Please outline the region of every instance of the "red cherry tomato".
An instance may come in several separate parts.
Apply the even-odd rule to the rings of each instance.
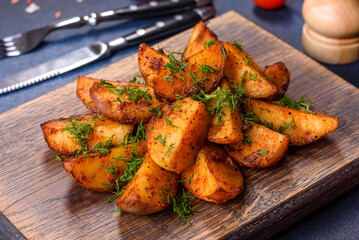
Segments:
[[[258,7],[269,10],[273,9],[278,8],[284,4],[286,0],[252,0]]]

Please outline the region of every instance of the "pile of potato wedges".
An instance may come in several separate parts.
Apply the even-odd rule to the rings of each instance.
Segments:
[[[306,145],[336,130],[339,118],[312,111],[310,107],[311,101],[304,97],[297,102],[285,95],[290,82],[290,73],[283,63],[279,62],[261,69],[249,54],[243,50],[240,42],[223,42],[208,28],[206,23],[200,22],[194,28],[186,49],[182,53],[170,52],[164,49],[156,50],[143,43],[139,46],[138,65],[144,83],[138,83],[136,78],[129,82],[109,81],[79,76],[77,83],[77,96],[92,113],[47,121],[41,125],[45,140],[50,148],[60,153],[66,172],[79,184],[91,190],[103,192],[114,192],[117,196],[117,206],[126,212],[143,215],[161,211],[172,204],[181,184],[186,189],[199,199],[216,203],[223,203],[234,198],[244,190],[244,180],[239,167],[264,168],[274,165],[285,155],[290,145]]]

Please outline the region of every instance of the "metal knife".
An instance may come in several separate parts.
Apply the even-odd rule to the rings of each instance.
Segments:
[[[43,81],[78,68],[94,62],[109,57],[114,52],[126,47],[140,43],[140,42],[152,40],[187,28],[192,26],[201,20],[204,21],[214,16],[215,12],[214,7],[200,7],[181,13],[177,14],[172,17],[161,20],[144,28],[137,29],[136,31],[127,35],[108,42],[98,42],[71,52],[60,57],[37,66],[33,67],[0,80],[0,94],[6,93]]]

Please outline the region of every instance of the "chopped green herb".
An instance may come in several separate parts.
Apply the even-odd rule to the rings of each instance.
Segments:
[[[96,177],[95,173],[92,177],[91,175],[91,179]]]
[[[240,39],[238,42],[236,41],[233,42],[233,46],[234,44],[240,51],[244,50],[242,48],[242,42]]]
[[[161,117],[163,113],[163,111],[161,107],[153,108],[152,107],[148,110],[159,117]]]
[[[118,216],[121,217],[121,207],[120,209],[117,205],[116,209],[118,213]]]
[[[177,126],[173,125],[173,124],[166,116],[165,119],[166,125],[168,125],[178,128]]]
[[[112,202],[122,195],[125,189],[123,188],[119,189],[119,187],[118,188],[118,190],[114,191],[111,192],[115,194],[116,195],[111,196],[108,198],[108,202]],[[117,181],[117,186],[120,186],[118,184],[118,183]]]
[[[259,154],[265,157],[268,153],[268,149],[265,149],[261,151],[258,151]]]
[[[172,196],[173,207],[173,211],[179,215],[181,217],[189,224],[191,223],[187,220],[194,214],[193,204],[194,196],[187,190],[188,191],[183,190],[182,194],[179,194],[174,197]]]
[[[56,158],[61,162],[63,162],[64,161],[62,157],[61,159],[61,156],[57,155]]]
[[[175,111],[179,111],[181,109],[179,109],[182,104],[181,100],[177,100],[172,106],[169,106],[170,109]]]
[[[205,75],[206,79],[208,76],[207,74],[212,74],[217,72],[219,71],[215,69],[208,65],[204,64],[205,65],[200,64],[199,67],[200,67],[200,71]]]
[[[261,119],[253,112],[247,112],[242,115],[244,121],[247,126],[251,126],[255,123],[257,123],[266,127],[270,129],[273,129],[273,123],[270,123],[266,121]]]
[[[224,47],[221,47],[222,53],[224,58],[228,57],[226,55],[226,51]]]
[[[106,189],[110,189],[115,185],[111,184],[111,185],[104,183],[100,183],[105,186],[106,186]]]
[[[241,77],[241,81],[242,83],[243,79],[246,81],[256,81],[258,79],[257,74],[252,73],[252,71],[249,71],[249,72],[246,70]],[[249,76],[246,78],[244,77]],[[249,75],[246,75],[247,74]]]
[[[208,39],[204,42],[203,47],[207,48],[216,43],[217,41],[215,38],[213,39]]]
[[[128,159],[119,159],[122,161],[127,162],[126,169],[123,174],[123,175],[118,178],[117,179],[116,181],[127,183],[128,182],[133,178],[137,170],[140,166],[143,161],[144,161],[145,157],[139,158],[137,157],[138,153],[135,149],[132,153],[131,151],[131,158],[127,160]]]
[[[191,185],[192,178],[195,176],[193,174],[190,179],[188,181],[184,178],[182,177],[184,176],[181,176],[181,180],[178,182],[184,182],[190,185]]]
[[[279,126],[278,131],[279,133],[283,134],[287,131],[293,127],[294,129],[296,126],[294,121],[294,117],[292,115],[292,119],[291,122],[287,123],[282,124],[284,125]]]
[[[217,115],[218,119],[217,121],[217,125],[222,125],[222,117],[225,115],[222,108],[228,107],[233,112],[238,109],[239,103],[243,102],[243,98],[245,90],[237,84],[235,87],[233,92],[226,88],[218,87],[215,91],[210,94],[206,94],[201,88],[196,95],[192,93],[192,99],[203,102],[206,105],[212,116]]]
[[[165,156],[170,157],[170,155],[172,152],[170,151],[174,148],[173,145],[175,144],[171,144],[167,150],[165,154]]]
[[[136,143],[140,141],[145,139],[146,137],[146,133],[145,129],[143,125],[143,121],[141,121],[140,124],[139,123],[137,127],[136,134],[134,136],[128,133],[126,136],[124,144]]]
[[[94,146],[89,149],[89,152],[97,152],[99,153],[108,155],[110,153],[110,149],[113,145],[112,143],[114,136],[113,134],[108,140],[107,139],[104,145],[103,142],[101,142]]]
[[[87,152],[88,148],[86,144],[88,140],[89,135],[93,130],[93,126],[89,123],[83,123],[76,119],[71,119],[73,120],[68,120],[69,124],[64,127],[61,132],[63,132],[67,131],[71,134],[71,139],[76,139],[75,143],[81,147],[80,149],[76,150],[77,154],[81,153],[82,152]]]
[[[186,97],[187,96],[182,96],[178,94],[175,94],[176,98],[176,100],[180,100]]]
[[[89,105],[93,103],[93,101],[89,101],[88,103],[87,101],[87,105]]]
[[[103,166],[104,169],[108,171],[108,172],[114,176],[116,176],[118,172],[118,170],[111,161],[111,165],[113,166],[109,167]]]
[[[163,66],[166,68],[170,71],[170,74],[169,74],[161,80],[172,82],[172,86],[173,84],[173,80],[176,79],[177,79],[176,73],[179,74],[183,81],[185,81],[183,74],[188,66],[189,65],[186,61],[182,60],[183,56],[183,53],[171,52],[168,56],[170,60]],[[180,61],[175,58],[174,54],[181,54],[181,59]]]
[[[252,143],[251,138],[252,136],[248,134],[243,134],[243,142],[242,140],[243,144],[248,144],[250,147]]]
[[[160,141],[160,144],[164,146],[165,146],[166,142],[166,134],[163,139],[161,135],[159,135],[155,138],[153,139],[156,140]]]
[[[277,104],[283,106],[287,106],[293,109],[301,109],[306,111],[309,113],[311,113],[310,109],[312,101],[311,99],[310,99],[305,95],[301,97],[299,101],[296,101],[286,95],[281,99],[279,100]]]

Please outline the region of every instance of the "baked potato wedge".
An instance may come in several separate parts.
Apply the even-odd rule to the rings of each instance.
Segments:
[[[233,85],[242,85],[245,90],[245,96],[253,98],[266,98],[276,94],[277,90],[275,85],[269,81],[259,67],[254,61],[250,55],[244,51],[239,49],[234,45],[225,41],[223,44],[225,48],[227,57],[225,62],[224,75],[231,81]]]
[[[219,122],[217,113],[214,115],[211,121],[211,126],[210,126],[207,138],[209,141],[220,144],[229,144],[238,142],[243,140],[243,135],[242,131],[243,127],[243,123],[239,109],[235,109],[234,111],[227,106],[224,106],[222,110],[224,114]],[[221,87],[222,89],[226,88],[229,91],[231,91],[231,87],[229,81],[224,77],[221,82]]]
[[[203,200],[218,203],[223,203],[239,195],[244,190],[244,184],[243,177],[240,170],[234,161],[229,156],[221,146],[211,143],[206,143],[200,151],[194,164],[182,173],[183,183],[186,188],[195,196]]]
[[[337,128],[339,119],[335,117],[312,111],[308,112],[304,110],[298,110],[290,108],[286,106],[281,106],[274,103],[265,102],[260,100],[255,99],[246,100],[247,106],[246,112],[253,112],[261,121],[269,123],[275,131],[288,135],[291,145],[303,145],[311,143],[332,132]]]
[[[270,99],[278,99],[282,98],[285,94],[288,88],[290,81],[290,73],[285,64],[281,62],[278,62],[274,64],[269,66],[265,66],[265,68],[263,72],[277,88],[277,93],[271,96],[270,95]]]
[[[133,179],[127,184],[123,193],[117,200],[117,206],[122,210],[126,212],[141,215],[145,215],[155,213],[163,210],[171,204],[171,197],[167,196],[175,196],[177,191],[178,181],[178,176],[176,173],[168,171],[158,166],[147,153],[145,158],[136,173]]]
[[[90,89],[94,84],[95,83],[100,83],[101,80],[83,76],[78,76],[77,83],[77,87],[76,92],[77,96],[88,109],[95,113],[100,113],[99,111],[93,102],[90,96]],[[106,82],[113,84],[117,84],[119,82],[114,81],[110,81],[106,80]]]
[[[254,168],[265,168],[273,165],[279,161],[284,155],[288,148],[289,142],[288,136],[279,133],[269,129],[263,126],[258,124],[254,124],[252,128],[248,128],[245,133],[248,139],[247,142],[243,143],[242,147],[240,150],[233,148],[229,145],[224,145],[229,155],[241,166],[249,167]]]
[[[144,156],[147,150],[146,142],[143,139],[141,142],[116,147],[109,149],[109,154],[90,154],[86,156],[74,157],[70,157],[64,160],[63,165],[67,173],[78,183],[86,188],[94,191],[105,192],[112,191],[115,187],[115,180],[123,174],[126,169],[127,162],[125,161],[131,159],[131,153],[136,153],[136,157],[140,158]],[[124,184],[120,182],[119,188]]]
[[[218,42],[192,56],[185,60],[177,60],[173,57],[164,57],[162,53],[154,50],[144,43],[141,44],[139,48],[138,58],[140,71],[144,77],[147,84],[153,86],[154,90],[157,95],[166,99],[166,100],[173,101],[177,99],[178,95],[185,96],[189,96],[190,92],[199,88],[204,89],[205,92],[209,92],[217,87],[223,75],[224,63],[225,58],[222,51],[223,45],[219,40]]]
[[[149,154],[154,161],[160,166],[167,170],[175,172],[179,174],[184,170],[193,164],[207,136],[211,118],[210,114],[203,103],[193,100],[190,98],[184,98],[184,99],[163,108],[163,113],[161,117],[154,117],[147,126],[147,131],[146,140]]]
[[[41,124],[41,126],[45,140],[50,148],[63,154],[68,155],[76,155],[83,147],[86,151],[100,143],[105,144],[108,140],[112,138],[111,143],[112,145],[117,146],[125,140],[127,134],[131,134],[134,128],[134,125],[124,125],[96,114],[87,114],[83,115],[77,115],[66,118],[62,118],[51,120]]]
[[[158,107],[162,104],[156,99],[152,88],[141,84],[119,82],[115,84],[113,84],[103,81],[96,83],[90,88],[90,96],[94,104],[101,114],[109,118],[125,124],[134,124],[142,122],[145,123],[149,121],[154,115],[149,109]]]
[[[206,48],[206,42],[211,41],[216,42],[217,38],[216,34],[214,33],[207,27],[208,23],[205,23],[201,21],[193,27],[193,31],[190,38],[185,51],[183,55],[184,60],[185,59],[197,53]]]

